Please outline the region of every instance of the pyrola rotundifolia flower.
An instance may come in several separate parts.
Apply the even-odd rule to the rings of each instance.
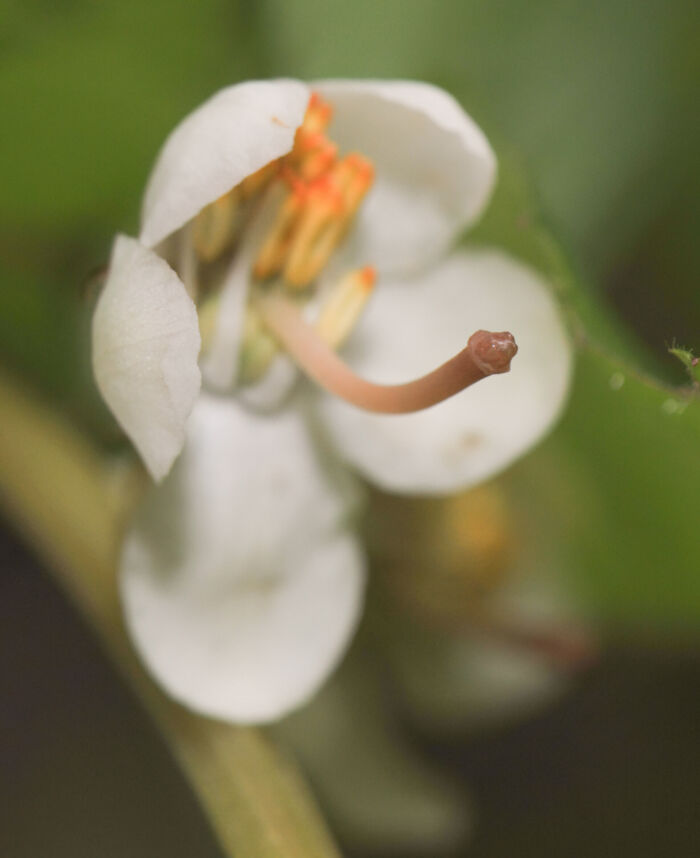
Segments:
[[[448,94],[432,86],[413,82],[329,81],[313,85],[279,80],[244,83],[222,90],[183,120],[166,140],[147,186],[139,240],[119,235],[93,321],[93,365],[100,391],[156,480],[163,479],[184,447],[184,454],[164,483],[152,491],[126,540],[121,571],[128,624],[146,665],[173,695],[196,710],[238,722],[276,719],[308,698],[340,656],[356,622],[362,595],[363,561],[350,525],[357,492],[341,461],[386,490],[435,494],[460,490],[505,467],[544,434],[560,410],[568,384],[571,351],[549,289],[534,272],[497,251],[447,252],[457,235],[481,214],[495,178],[495,158],[482,132]]]

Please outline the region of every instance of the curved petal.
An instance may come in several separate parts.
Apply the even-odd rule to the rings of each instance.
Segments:
[[[92,323],[92,360],[94,373],[100,392],[120,424],[138,450],[153,477],[158,480],[167,473],[184,443],[186,421],[199,394],[201,379],[197,361],[200,345],[200,337],[195,306],[174,271],[161,259],[134,239],[118,235],[113,248],[108,277],[97,304]]]
[[[334,115],[331,134],[343,151],[358,150],[371,159],[376,167],[375,184],[360,211],[348,248],[360,263],[375,265],[382,273],[412,271],[443,253],[461,230],[477,219],[488,201],[495,180],[496,166],[495,157],[483,133],[452,96],[440,89],[425,83],[397,81],[324,81],[314,86],[334,105]]]
[[[141,240],[146,246],[153,247],[187,222],[205,206],[225,193],[249,175],[292,149],[295,131],[302,122],[309,98],[308,88],[302,83],[294,80],[247,81],[221,90],[185,118],[168,137],[160,152],[150,177],[143,202]]]
[[[569,386],[571,351],[567,336],[549,288],[534,271],[496,251],[458,252],[419,281],[380,282],[360,326],[347,349],[347,360],[359,374],[377,382],[393,383],[420,376],[461,350],[470,334],[479,329],[512,331],[520,348],[509,374],[489,377],[448,400],[422,412],[397,416],[371,415],[327,395],[320,398],[321,412],[334,440],[348,461],[357,467],[366,478],[391,491],[428,494],[447,493],[465,488],[499,472],[536,442],[548,430],[560,412]]]
[[[128,625],[143,660],[160,683],[182,704],[205,714],[241,724],[275,720],[310,697],[338,661],[355,626],[361,603],[363,584],[363,558],[346,522],[352,498],[318,459],[301,411],[288,409],[271,418],[252,416],[229,401],[202,396],[192,415],[186,449],[169,479],[150,494],[127,537],[121,562],[122,589]]]

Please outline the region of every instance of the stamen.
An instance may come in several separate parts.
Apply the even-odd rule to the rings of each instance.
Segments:
[[[332,223],[342,217],[343,207],[343,200],[338,188],[329,176],[324,176],[308,186],[299,220],[292,238],[286,263],[284,267],[284,279],[289,284],[300,288],[306,286],[319,272],[330,256],[333,247],[327,247],[326,235]],[[322,247],[323,257],[319,260],[319,251]]]
[[[275,159],[244,179],[237,187],[243,200],[248,200],[264,189],[268,184],[277,174],[280,168],[280,159]]]
[[[336,349],[343,344],[357,323],[371,295],[376,279],[376,272],[370,265],[349,273],[334,287],[329,298],[322,306],[315,327],[316,332],[331,348]]]
[[[323,132],[327,127],[331,120],[333,111],[332,107],[329,103],[324,101],[318,93],[312,92],[302,125],[297,133],[299,136]]]
[[[298,172],[301,179],[307,182],[313,182],[331,169],[337,156],[338,147],[321,134],[311,136],[305,140],[303,147],[304,153],[301,158],[298,167]]]
[[[303,206],[305,193],[303,187],[299,186],[293,188],[280,207],[277,217],[260,250],[253,268],[253,273],[256,278],[265,279],[279,272],[284,264],[296,224]]]
[[[256,305],[264,322],[299,366],[316,382],[330,392],[363,409],[377,413],[396,414],[419,411],[441,402],[491,374],[507,372],[517,349],[513,336],[507,332],[495,334],[479,330],[470,339],[465,349],[432,372],[416,380],[401,385],[379,385],[360,378],[351,371],[318,335],[300,316],[293,302],[279,294],[269,294],[259,298]]]
[[[239,213],[241,196],[238,188],[234,188],[211,203],[204,207],[194,219],[193,226],[192,239],[198,258],[205,262],[210,262],[218,258],[233,240],[239,224]]]
[[[295,231],[284,271],[284,278],[289,284],[299,287],[307,286],[324,267],[346,232],[373,180],[373,169],[370,163],[357,154],[351,154],[342,159],[323,177],[308,186],[308,191],[298,227]]]

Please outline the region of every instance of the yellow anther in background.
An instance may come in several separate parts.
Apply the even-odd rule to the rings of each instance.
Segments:
[[[275,159],[264,166],[254,173],[244,179],[238,186],[242,200],[248,200],[266,187],[269,182],[277,175],[280,169],[280,163],[281,159]]]
[[[334,287],[327,301],[323,304],[315,325],[316,331],[327,344],[333,348],[341,347],[354,328],[362,313],[373,290],[376,280],[376,272],[370,265],[361,269],[350,272]]]
[[[216,259],[232,242],[238,227],[241,196],[237,187],[230,191],[202,209],[194,219],[192,239],[198,258],[204,262],[210,262]]]
[[[291,190],[281,205],[276,218],[260,250],[252,271],[256,278],[265,279],[277,274],[283,267],[294,232],[296,226],[303,207],[303,193],[301,189],[297,188]]]

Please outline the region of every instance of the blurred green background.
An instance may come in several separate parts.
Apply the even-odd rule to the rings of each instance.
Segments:
[[[450,90],[485,129],[501,157],[501,182],[492,209],[469,240],[502,244],[543,270],[586,321],[587,338],[606,347],[605,355],[586,348],[580,356],[570,407],[555,434],[501,479],[535,562],[560,572],[609,643],[608,653],[568,701],[526,725],[444,747],[429,741],[426,752],[446,759],[483,794],[483,821],[471,854],[570,855],[696,855],[700,832],[689,802],[700,786],[698,719],[698,622],[700,611],[700,405],[673,389],[689,383],[682,366],[666,350],[674,342],[700,350],[700,173],[700,120],[696,106],[700,69],[700,6],[692,0],[590,0],[445,0],[355,0],[347,3],[295,0],[94,3],[83,0],[0,2],[0,360],[107,447],[121,443],[91,384],[86,346],[92,272],[106,260],[113,233],[136,231],[141,192],[159,144],[182,116],[220,86],[248,77],[403,77],[429,80]],[[4,789],[0,796],[0,842],[3,856],[217,854],[157,740],[65,608],[9,533],[0,576],[3,644],[0,695]],[[640,381],[630,366],[656,378],[663,386]],[[71,659],[56,656],[66,646]]]

